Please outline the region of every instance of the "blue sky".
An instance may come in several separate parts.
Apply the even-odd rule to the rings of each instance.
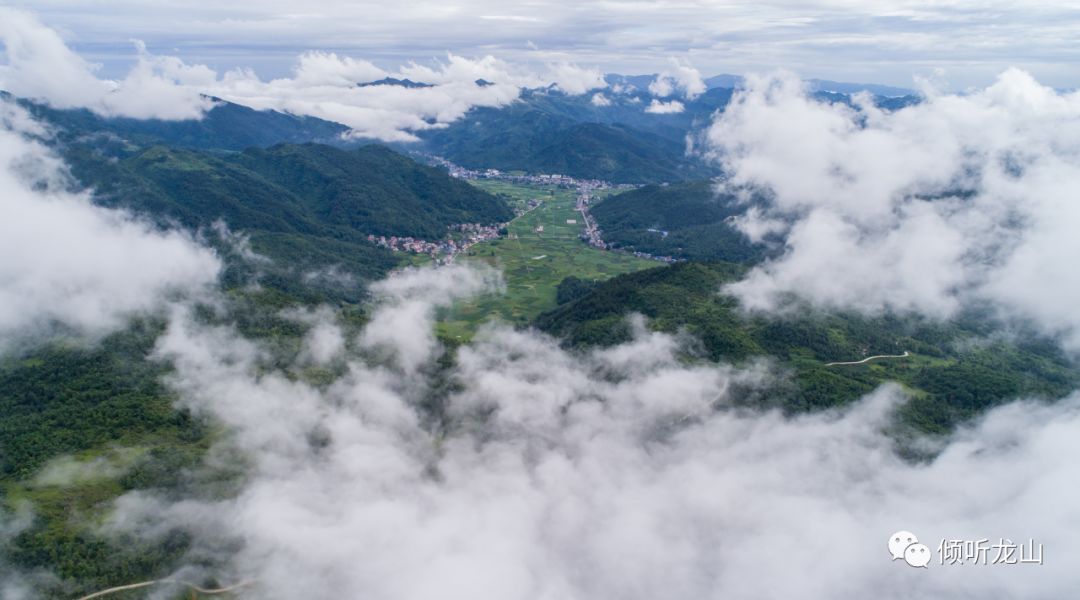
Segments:
[[[911,86],[914,76],[932,77],[955,89],[984,85],[1009,66],[1024,68],[1045,84],[1072,89],[1080,78],[1080,3],[1015,1],[859,2],[848,0],[824,0],[755,2],[588,0],[574,2],[424,1],[395,6],[385,2],[353,2],[264,0],[259,2],[153,1],[74,2],[65,0],[13,1],[6,5],[33,10],[86,59],[102,64],[102,76],[118,76],[129,68],[134,58],[129,39],[143,39],[154,53],[176,55],[190,63],[204,63],[219,71],[249,66],[264,78],[288,74],[300,52],[312,49],[332,50],[390,67],[405,58],[422,62],[444,57],[447,51],[468,56],[492,55],[517,62],[571,61],[613,72],[646,73],[661,70],[670,55],[688,59],[705,75],[788,68],[804,76]]]

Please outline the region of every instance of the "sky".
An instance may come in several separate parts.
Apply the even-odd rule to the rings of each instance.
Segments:
[[[101,76],[116,77],[127,71],[134,61],[130,39],[142,39],[153,53],[175,55],[189,63],[205,64],[218,72],[248,66],[266,79],[291,73],[297,56],[307,50],[325,50],[362,58],[386,69],[405,60],[427,61],[444,58],[447,52],[473,57],[491,54],[505,60],[542,63],[572,61],[608,72],[653,73],[662,69],[669,55],[686,58],[706,75],[787,68],[807,77],[912,86],[914,76],[938,78],[956,90],[989,85],[997,74],[1010,67],[1022,68],[1051,87],[1074,88],[1080,74],[1080,48],[1074,43],[1080,28],[1080,2],[996,1],[992,0],[935,2],[827,0],[789,1],[709,1],[589,0],[569,2],[498,2],[491,0],[398,3],[313,0],[300,4],[278,0],[252,2],[162,1],[73,2],[66,0],[15,0],[5,5],[33,10],[79,54],[102,66]]]

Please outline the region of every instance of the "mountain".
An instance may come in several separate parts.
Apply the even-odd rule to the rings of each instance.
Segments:
[[[418,88],[426,88],[433,87],[432,84],[417,82],[407,79],[398,79],[390,77],[386,77],[380,80],[358,84],[358,87],[385,86],[394,86],[417,89]]]
[[[605,198],[590,209],[606,242],[618,248],[683,259],[714,260],[741,262],[752,260],[761,255],[764,250],[762,246],[753,244],[740,232],[727,222],[727,218],[743,213],[747,207],[732,195],[717,195],[712,181],[692,181],[662,186],[650,185]]]
[[[810,91],[819,91],[846,94],[854,94],[862,92],[867,92],[873,95],[887,98],[907,96],[916,96],[917,92],[911,89],[877,84],[855,83],[840,82],[818,79],[805,80]]]
[[[103,117],[85,109],[57,109],[25,99],[18,99],[19,103],[38,119],[46,122],[58,130],[64,139],[76,139],[91,136],[116,136],[136,145],[166,144],[177,147],[236,151],[255,146],[265,147],[280,143],[337,142],[348,129],[343,125],[313,117],[299,116],[271,110],[259,111],[213,97],[215,104],[200,120],[182,120],[136,119],[120,117]]]
[[[514,215],[502,200],[447,175],[444,171],[417,163],[386,148],[374,145],[348,150],[317,144],[281,144],[267,149],[253,148],[240,153],[221,155],[189,149],[153,146],[119,158],[83,144],[68,147],[66,157],[78,182],[95,190],[95,200],[102,205],[123,207],[164,225],[178,224],[191,230],[208,229],[219,221],[249,236],[252,249],[271,258],[279,269],[262,266],[279,286],[295,292],[303,288],[304,275],[332,268],[361,279],[378,278],[399,262],[392,254],[367,242],[367,234],[409,236],[435,240],[445,237],[448,225],[467,222],[497,223],[509,220]],[[242,265],[234,264],[237,278],[246,273]]]
[[[371,145],[349,150],[315,144],[279,145],[269,149],[251,148],[231,160],[295,194],[309,211],[322,223],[378,235],[412,236],[433,240],[444,238],[449,225],[461,223],[496,224],[510,220],[514,214],[503,201],[463,181],[448,177],[443,170],[422,165],[383,146]]]
[[[693,115],[656,115],[645,113],[641,96],[613,96],[611,106],[597,106],[590,102],[591,96],[572,96],[550,91],[525,91],[519,100],[506,107],[474,109],[462,119],[444,128],[422,132],[421,137],[427,150],[467,167],[536,172],[556,172],[582,178],[600,178],[621,183],[646,183],[706,177],[717,173],[715,168],[686,153],[685,136],[692,123]]]
[[[733,89],[742,87],[744,80],[743,76],[728,74],[721,74],[703,79],[708,89],[723,88],[729,88]]]
[[[819,79],[807,79],[803,81],[810,92],[828,92],[840,94],[851,95],[862,92],[866,92],[882,98],[889,98],[905,96],[916,96],[917,92],[911,89],[871,83],[860,83],[842,82]],[[703,79],[708,89],[719,88],[741,88],[745,80],[743,76],[728,74],[722,74]]]
[[[687,152],[687,138],[692,139],[710,126],[717,112],[725,109],[735,91],[732,87],[713,87],[692,100],[680,99],[683,111],[657,115],[644,110],[655,98],[646,89],[653,76],[607,75],[608,84],[629,87],[616,91],[610,88],[583,95],[573,96],[549,89],[523,90],[519,98],[508,106],[475,108],[462,118],[442,128],[419,132],[423,149],[469,168],[495,168],[508,171],[557,172],[577,177],[598,177],[618,183],[660,183],[704,178],[719,175],[719,168]],[[918,96],[874,96],[877,105],[889,111],[919,102]],[[813,94],[820,101],[853,104],[849,94],[819,91]],[[592,102],[597,94],[605,99],[598,103]],[[733,85],[736,80],[722,80]]]
[[[632,91],[635,90],[643,92],[647,90],[649,85],[655,81],[657,74],[634,75],[625,75],[612,73],[603,75],[605,82],[612,86],[622,86]]]
[[[671,332],[686,331],[701,341],[701,355],[711,360],[742,362],[767,354],[792,373],[790,380],[766,396],[787,410],[819,409],[851,402],[885,381],[898,381],[913,390],[913,398],[901,409],[907,423],[925,432],[943,432],[994,405],[1022,396],[1062,398],[1080,381],[1080,369],[1057,346],[1029,333],[988,340],[992,321],[986,314],[969,314],[950,322],[888,314],[873,318],[852,313],[822,313],[803,308],[777,318],[748,315],[739,309],[734,299],[721,293],[722,286],[740,279],[746,267],[729,263],[685,263],[622,275],[584,289],[579,281],[568,282],[569,290],[559,295],[571,300],[535,320],[539,329],[564,337],[571,346],[610,345],[628,340],[632,329],[626,318],[631,312],[647,316],[653,329]],[[908,358],[862,365],[828,366],[828,361],[849,361],[872,355],[897,355],[912,352]]]
[[[675,181],[710,173],[709,167],[681,158],[684,145],[647,132],[635,130],[628,126],[617,124],[580,123],[560,131],[551,142],[533,153],[531,159],[536,171],[565,174],[581,178],[599,179],[618,182]]]

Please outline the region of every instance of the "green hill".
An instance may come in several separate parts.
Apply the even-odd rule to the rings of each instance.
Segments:
[[[350,151],[316,144],[287,145],[223,155],[158,145],[119,157],[87,145],[68,146],[66,157],[77,180],[96,191],[95,200],[104,205],[126,208],[166,226],[176,223],[191,230],[210,227],[219,221],[249,236],[253,250],[272,259],[273,264],[258,267],[271,283],[292,293],[309,293],[318,288],[305,281],[303,275],[333,267],[361,279],[378,278],[399,263],[397,257],[367,241],[367,234],[409,236],[435,240],[445,236],[449,224],[466,222],[501,223],[514,216],[503,200],[448,176],[444,171],[419,164],[384,147],[365,146]],[[241,281],[250,269],[233,260],[226,276]]]
[[[645,314],[654,329],[671,332],[687,331],[700,340],[702,358],[740,362],[768,355],[793,372],[792,387],[776,389],[769,399],[790,410],[820,409],[853,401],[886,380],[899,381],[913,390],[913,397],[903,410],[907,422],[925,431],[942,432],[994,405],[1024,395],[1051,398],[1064,397],[1080,380],[1080,370],[1055,344],[1032,335],[994,336],[989,315],[969,315],[948,323],[911,316],[886,315],[871,318],[852,313],[823,313],[806,310],[781,317],[755,317],[742,314],[733,298],[718,293],[723,284],[739,278],[745,268],[729,263],[687,263],[619,276],[583,291],[578,281],[566,281],[566,303],[536,319],[538,328],[566,338],[569,345],[608,345],[626,341],[632,333],[625,317],[631,313]],[[832,361],[857,361],[867,356],[898,355],[909,351],[912,356],[857,365],[826,365]]]
[[[326,142],[339,142],[348,128],[340,124],[312,117],[294,115],[271,110],[260,111],[214,98],[216,105],[199,120],[180,120],[138,119],[119,117],[103,117],[85,109],[57,109],[25,99],[17,101],[38,119],[46,122],[58,130],[63,139],[77,139],[103,134],[116,137],[138,145],[167,144],[171,146],[202,149],[239,150],[253,146],[269,146],[281,143]]]
[[[590,213],[594,216],[606,242],[620,248],[657,255],[688,259],[740,262],[756,259],[763,251],[762,247],[751,243],[744,235],[724,220],[741,213],[747,208],[731,195],[717,195],[711,181],[695,181],[662,186],[650,185],[606,198],[591,208]]]
[[[597,178],[626,183],[646,183],[707,177],[716,173],[715,169],[696,158],[686,156],[684,139],[689,126],[686,115],[655,115],[644,113],[640,100],[609,107],[595,107],[589,101],[589,96],[577,97],[526,91],[520,100],[506,107],[474,109],[464,118],[446,128],[432,130],[422,135],[427,149],[465,167],[557,173],[583,178]]]
[[[385,147],[374,145],[347,150],[324,145],[305,144],[301,145],[281,145],[268,149],[252,148],[229,160],[292,192],[320,223],[380,235],[403,235],[435,240],[444,236],[449,225],[460,223],[500,223],[513,219],[513,213],[503,201],[463,181],[448,177],[442,170],[422,165]]]
[[[685,144],[635,129],[621,124],[610,125],[594,123],[581,123],[560,131],[551,142],[534,153],[531,158],[535,166],[532,171],[567,174],[576,177],[622,182],[675,181],[708,174],[710,169],[683,156]]]

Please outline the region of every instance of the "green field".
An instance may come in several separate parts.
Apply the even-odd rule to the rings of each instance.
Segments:
[[[575,210],[576,190],[549,186],[511,184],[501,181],[481,180],[474,183],[490,192],[502,194],[513,204],[523,206],[531,199],[541,199],[539,206],[511,222],[508,227],[508,237],[476,245],[461,260],[465,263],[483,263],[503,270],[507,293],[499,295],[486,295],[455,306],[442,319],[439,330],[445,337],[467,339],[480,323],[495,317],[517,324],[524,324],[540,313],[556,306],[556,287],[563,278],[572,275],[584,279],[604,280],[625,273],[658,266],[658,262],[641,259],[625,254],[598,250],[587,245],[579,237],[584,227],[581,215]]]

